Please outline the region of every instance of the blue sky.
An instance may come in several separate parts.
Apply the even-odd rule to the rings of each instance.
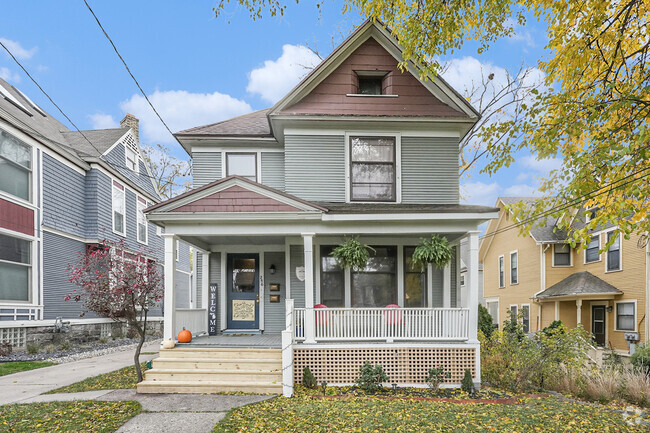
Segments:
[[[341,15],[342,1],[329,1],[320,12],[309,0],[295,6],[292,0],[284,16],[252,21],[244,9],[230,5],[222,16],[216,19],[212,10],[218,0],[172,1],[118,1],[104,2],[88,0],[133,72],[173,131],[221,120],[271,105],[318,61],[317,57],[302,45],[308,45],[324,56],[362,20],[358,15]],[[171,146],[176,156],[186,158],[186,154],[173,140],[153,115],[82,1],[54,2],[41,0],[4,5],[0,26],[0,37],[72,120],[82,129],[112,127],[129,111],[141,119],[141,141],[145,143],[162,142]],[[516,28],[516,36],[496,43],[486,54],[478,55],[475,44],[469,44],[448,58],[455,60],[451,82],[458,88],[483,74],[494,72],[499,77],[506,69],[515,74],[522,64],[533,67],[544,53],[545,37],[542,26],[530,19],[526,26]],[[467,202],[492,205],[497,195],[527,195],[537,186],[536,178],[559,164],[555,160],[538,162],[526,154],[519,156],[516,163],[491,178],[473,171],[470,178],[464,180],[464,197]],[[62,121],[62,117],[5,53],[0,51],[0,75],[29,95],[33,100]]]

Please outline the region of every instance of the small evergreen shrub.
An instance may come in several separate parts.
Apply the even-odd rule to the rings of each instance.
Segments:
[[[366,361],[360,370],[360,376],[357,380],[358,386],[367,393],[371,393],[375,391],[380,387],[382,383],[390,381],[388,377],[385,373],[382,366],[380,365],[373,366],[371,363]]]
[[[483,305],[479,304],[478,307],[478,327],[483,333],[485,337],[490,338],[494,330],[493,321],[492,317],[488,311]]]
[[[562,321],[559,320],[555,320],[548,326],[541,330],[547,336],[555,333],[559,330],[562,333],[565,328]]]
[[[650,343],[645,343],[638,346],[635,352],[631,357],[630,360],[634,366],[644,370],[646,374],[650,375]]]
[[[0,343],[0,356],[5,357],[5,356],[9,356],[12,352],[13,348],[10,342],[5,341],[5,342]]]
[[[428,373],[428,377],[426,379],[428,386],[432,389],[437,390],[441,382],[443,382],[444,378],[450,378],[451,376],[450,372],[445,373],[443,368],[440,366],[437,368],[431,368]]]
[[[29,342],[26,346],[27,352],[30,354],[37,354],[40,350],[40,346],[38,343],[34,342],[30,343]]]
[[[470,369],[466,369],[461,384],[461,390],[470,394],[474,393],[475,390],[474,385],[472,374]]]
[[[310,367],[304,367],[303,372],[302,385],[308,388],[315,388],[317,385],[317,381],[315,377],[309,368]]]

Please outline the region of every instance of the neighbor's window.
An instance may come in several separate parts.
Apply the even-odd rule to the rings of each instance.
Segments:
[[[351,165],[350,170],[351,178],[350,197],[352,201],[396,201],[396,165],[395,161],[396,147],[395,137],[350,137],[350,143]]]
[[[344,290],[345,285],[344,278],[344,269],[340,266],[335,258],[330,255],[335,246],[321,246],[320,250],[321,258],[321,297],[320,302],[329,307],[345,307]]]
[[[614,238],[613,243],[609,247],[607,251],[607,271],[613,271],[621,269],[621,255],[620,234],[615,231],[608,233],[607,238],[608,242]]]
[[[589,263],[601,260],[600,259],[599,251],[600,245],[600,235],[593,235],[589,243],[585,252],[585,263]]]
[[[126,167],[130,170],[137,173],[139,172],[139,169],[138,158],[136,154],[132,149],[127,146],[125,148],[126,163]]]
[[[517,305],[513,305],[511,306],[510,307],[510,319],[513,324],[514,324],[517,322],[518,318],[518,309]]]
[[[522,327],[524,332],[527,333],[530,331],[530,309],[529,305],[522,305],[521,307],[522,319]]]
[[[138,234],[138,241],[146,244],[148,235],[147,230],[147,222],[146,217],[144,213],[144,209],[146,209],[147,205],[147,200],[141,197],[138,197],[137,204],[137,212]]]
[[[359,86],[358,89],[358,94],[369,95],[382,95],[382,86],[383,78],[374,76],[359,76],[358,79]]]
[[[240,176],[255,182],[257,181],[257,153],[226,153],[226,175],[229,176],[235,175]]]
[[[616,304],[616,329],[623,331],[635,331],[635,302],[620,302]]]
[[[494,324],[497,328],[499,324],[498,317],[499,301],[488,301],[487,303],[486,301],[486,306],[492,318],[493,326]]]
[[[571,249],[570,245],[566,244],[553,244],[553,262],[554,266],[571,266]]]
[[[510,253],[510,265],[511,263],[510,282],[512,284],[517,284],[518,282],[518,254],[517,252],[514,252]]]
[[[113,181],[112,194],[113,225],[113,230],[118,233],[124,235],[125,233],[125,187],[116,181]]]
[[[404,288],[405,296],[405,307],[409,308],[427,307],[428,303],[427,294],[427,276],[426,269],[423,271],[420,264],[415,264],[412,259],[415,247],[404,247],[404,272],[405,284]],[[461,276],[461,282],[463,277]]]
[[[25,200],[30,200],[30,191],[32,167],[32,152],[31,147],[25,144],[5,131],[0,130],[0,190]]]
[[[505,281],[504,260],[504,256],[499,256],[498,261],[499,282],[499,287],[502,288],[505,286]]]
[[[31,241],[5,235],[0,235],[0,282],[0,300],[7,301],[29,301],[31,268]]]
[[[371,252],[371,256],[365,268],[358,271],[354,270],[351,277],[352,301],[352,307],[384,307],[389,304],[397,304],[397,250],[395,246],[383,247],[375,247],[375,252]]]

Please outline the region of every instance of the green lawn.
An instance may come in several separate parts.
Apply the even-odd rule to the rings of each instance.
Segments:
[[[305,396],[288,399],[279,397],[264,402],[235,409],[220,423],[215,426],[214,433],[245,432],[382,432],[386,431],[405,432],[567,432],[575,433],[586,432],[634,432],[647,431],[645,427],[629,426],[623,419],[621,415],[603,408],[564,402],[552,397],[544,398],[525,398],[518,404],[505,404],[451,403],[409,400],[367,399],[363,398],[345,399],[315,399]]]
[[[141,411],[141,405],[137,402],[112,402],[77,401],[73,402],[59,402],[24,404],[19,404],[2,406],[0,412],[0,432],[112,432],[116,430],[127,421]]]
[[[56,363],[47,361],[18,361],[12,362],[0,363],[0,376],[2,376],[18,372],[31,370],[49,366],[56,365]]]
[[[122,389],[134,389],[137,384],[137,376],[135,366],[130,366],[112,372],[88,378],[76,383],[49,391],[45,394],[63,393],[92,391],[99,390]],[[143,375],[146,368],[146,363],[141,364]]]

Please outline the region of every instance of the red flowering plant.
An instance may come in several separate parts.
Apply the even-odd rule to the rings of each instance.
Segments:
[[[100,245],[88,245],[85,253],[80,254],[76,263],[68,265],[69,281],[79,287],[65,297],[66,302],[72,300],[83,303],[82,317],[89,311],[120,322],[126,322],[128,326],[136,331],[139,337],[139,342],[135,352],[134,359],[138,382],[142,381],[142,372],[140,367],[139,356],[146,337],[147,314],[150,308],[160,303],[164,295],[163,281],[159,265],[143,251],[135,252],[128,250],[123,241],[117,243],[105,240]]]

